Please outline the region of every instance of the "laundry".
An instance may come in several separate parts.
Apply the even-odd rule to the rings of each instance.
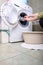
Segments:
[[[23,43],[22,42],[21,47],[28,49],[32,49],[33,51],[33,49],[36,50],[43,50],[43,44],[31,44]]]

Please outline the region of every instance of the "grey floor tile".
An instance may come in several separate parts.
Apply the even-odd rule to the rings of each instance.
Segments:
[[[21,47],[21,43],[15,43],[13,44],[9,43],[7,44],[0,44],[0,65],[33,65],[31,64],[36,65],[43,65],[43,50],[31,50]]]
[[[39,53],[41,53],[40,51],[38,54],[37,51],[35,52],[34,51],[30,50],[31,52],[25,52],[9,59],[3,60],[1,63],[5,63],[6,65],[32,65],[33,64],[33,65],[43,65],[43,58],[40,57],[41,55]],[[37,55],[33,54],[36,53]],[[39,57],[38,57],[39,56]]]
[[[17,55],[27,51],[27,49],[22,48],[20,45],[20,43],[16,43],[12,44],[11,43],[7,44],[1,44],[0,47],[0,61],[4,59],[6,59]]]

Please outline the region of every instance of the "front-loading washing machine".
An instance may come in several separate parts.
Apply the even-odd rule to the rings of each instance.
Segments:
[[[12,0],[8,2],[6,2],[4,3],[1,8],[1,14],[2,18],[4,21],[5,25],[7,25],[10,32],[9,42],[10,40],[10,42],[14,42],[23,41],[23,38],[22,33],[28,31],[32,31],[32,22],[29,21],[29,22],[25,20],[24,19],[23,17],[27,15],[30,16],[32,13],[32,8],[26,4],[26,1],[25,3],[21,1],[23,0],[20,1],[18,0],[19,1],[15,0],[14,3]]]

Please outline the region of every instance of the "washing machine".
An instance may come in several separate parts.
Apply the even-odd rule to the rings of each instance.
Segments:
[[[27,32],[28,30],[28,32],[32,31],[32,22],[24,20],[24,16],[28,15],[29,17],[31,15],[33,11],[32,12],[32,8],[28,5],[27,6],[27,1],[23,0],[25,1],[21,0],[20,1],[18,0],[10,0],[12,1],[5,2],[1,7],[1,16],[6,26],[8,26],[8,28],[10,32],[9,42],[14,42],[23,41],[23,32]]]

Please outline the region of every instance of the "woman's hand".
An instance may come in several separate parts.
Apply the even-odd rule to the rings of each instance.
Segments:
[[[38,13],[34,14],[30,15],[32,16],[24,16],[24,20],[31,21],[39,20],[38,19]]]

